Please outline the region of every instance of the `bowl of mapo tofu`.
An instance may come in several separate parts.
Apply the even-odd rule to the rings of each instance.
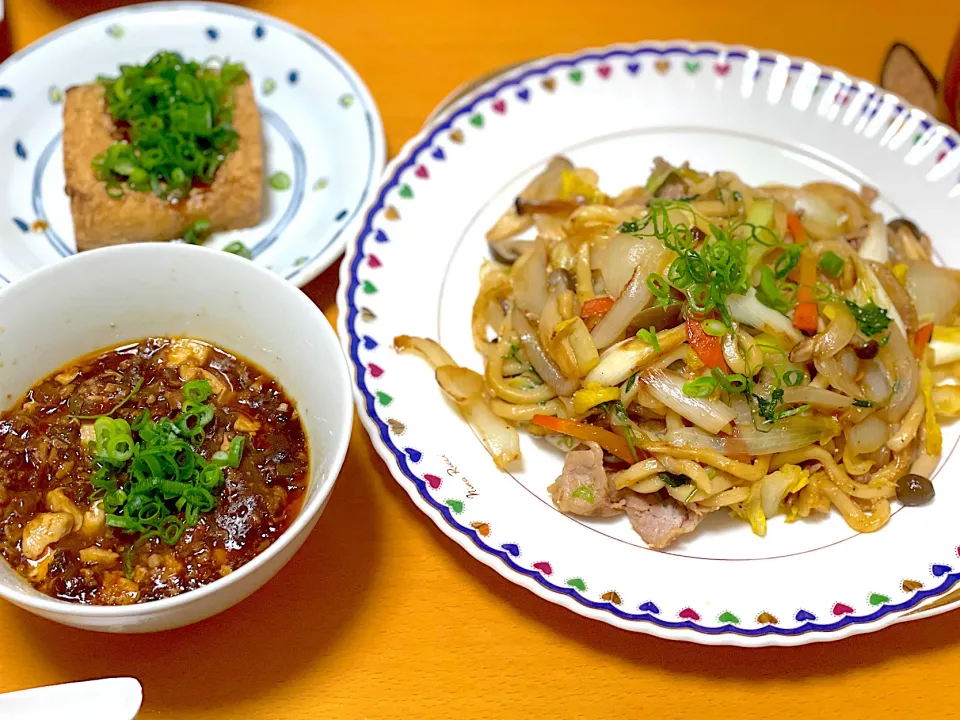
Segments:
[[[41,270],[0,293],[0,407],[0,597],[54,621],[89,629],[117,632],[147,632],[185,625],[225,609],[260,587],[293,555],[318,520],[345,455],[353,414],[346,367],[333,332],[320,310],[302,294],[269,271],[228,254],[186,245],[147,244],[96,250]]]

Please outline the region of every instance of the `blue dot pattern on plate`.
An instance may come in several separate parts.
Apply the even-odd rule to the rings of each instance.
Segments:
[[[15,225],[24,233],[29,232],[29,225],[23,220],[19,218],[15,217],[11,219]]]
[[[288,80],[291,85],[296,85],[299,79],[299,73],[295,70],[291,70],[288,75]]]
[[[22,160],[26,160],[27,156],[26,150],[23,144],[20,140],[17,140],[14,147],[16,155]]]
[[[258,40],[262,39],[266,35],[266,30],[263,25],[257,25],[254,29],[254,37]]]
[[[342,220],[347,216],[348,212],[345,208],[337,214],[335,219],[338,221]]]
[[[213,27],[206,28],[206,33],[210,40],[216,41],[219,37],[219,33],[217,29]]]
[[[14,97],[14,93],[12,89],[8,87],[0,87],[0,99],[11,99]]]

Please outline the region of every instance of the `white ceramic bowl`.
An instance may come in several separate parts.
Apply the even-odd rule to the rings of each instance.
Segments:
[[[33,589],[6,562],[0,561],[0,597],[43,617],[74,627],[111,632],[149,632],[187,625],[220,612],[243,599],[269,580],[303,543],[320,516],[345,457],[352,424],[352,402],[346,365],[334,332],[320,310],[303,293],[274,274],[242,258],[214,250],[177,244],[143,244],[99,250],[75,256],[37,271],[0,293],[0,404],[5,410],[35,382],[77,357],[102,348],[150,336],[180,335],[200,338],[250,359],[277,379],[298,408],[309,441],[311,476],[302,512],[280,538],[247,565],[216,582],[172,598],[123,607],[84,606],[51,598]]]

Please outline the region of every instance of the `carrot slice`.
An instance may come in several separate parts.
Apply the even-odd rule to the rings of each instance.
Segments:
[[[537,414],[532,417],[533,424],[556,433],[567,435],[581,440],[596,442],[603,449],[627,463],[633,464],[635,461],[631,452],[629,444],[625,438],[611,431],[588,424],[547,415]]]
[[[688,343],[707,367],[720,369],[726,373],[728,368],[723,355],[720,337],[711,336],[703,330],[702,321],[691,317],[687,319],[686,330]]]
[[[800,281],[797,297],[798,303],[794,311],[793,326],[807,333],[815,333],[818,325],[818,306],[814,299],[813,289],[817,281],[816,257],[805,247],[800,254],[799,269]],[[787,223],[796,243],[806,243],[807,239],[806,232],[796,214],[789,213],[787,217]]]
[[[925,350],[931,339],[934,326],[934,323],[928,323],[918,329],[914,338],[913,347],[913,353],[918,360],[922,359]]]
[[[595,316],[603,316],[608,312],[615,302],[613,298],[609,297],[597,297],[589,300],[584,303],[581,310],[581,318],[586,319]]]

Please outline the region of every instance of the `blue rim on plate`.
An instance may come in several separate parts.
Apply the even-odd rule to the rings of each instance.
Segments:
[[[0,63],[0,74],[49,44],[81,28],[116,20],[117,24],[106,26],[107,34],[116,39],[123,38],[122,19],[146,13],[200,12],[249,20],[252,39],[259,42],[273,29],[298,39],[319,55],[323,62],[333,68],[349,89],[350,104],[362,113],[366,137],[370,150],[362,192],[346,207],[336,209],[327,222],[337,229],[322,244],[297,259],[290,268],[274,268],[287,279],[302,287],[334,262],[345,244],[345,232],[357,219],[368,199],[386,159],[385,139],[381,118],[369,90],[354,70],[339,54],[309,33],[284,21],[256,11],[219,3],[195,2],[165,2],[144,4],[110,10],[81,19],[47,35]],[[290,202],[281,216],[255,241],[250,243],[252,254],[256,257],[275,244],[297,213],[301,203],[309,202],[307,170],[305,154],[295,134],[276,112],[260,107],[264,123],[274,129],[288,147],[294,163]],[[40,188],[42,171],[56,150],[60,137],[50,140],[39,156],[32,183],[31,206],[37,218],[46,218]],[[51,226],[42,230],[55,252],[62,257],[74,252]],[[16,100],[16,93],[12,88],[0,87],[0,108]],[[218,29],[211,26],[199,29],[212,43],[220,39]],[[29,224],[17,216],[12,221],[23,232],[29,232]],[[18,157],[25,160],[26,152],[18,141],[15,146]],[[288,83],[296,84],[298,71],[289,72]],[[10,283],[5,274],[0,274],[0,282]],[[327,234],[328,230],[316,234],[320,236]]]
[[[490,545],[476,528],[459,522],[452,508],[436,499],[428,490],[427,482],[410,466],[422,455],[419,450],[400,447],[394,440],[377,406],[377,395],[367,386],[366,369],[358,354],[364,341],[379,343],[357,327],[360,310],[355,298],[362,284],[359,271],[362,262],[370,253],[367,246],[390,241],[384,232],[374,227],[374,219],[387,205],[387,194],[402,185],[401,174],[416,166],[420,155],[431,151],[441,134],[451,130],[458,119],[471,117],[481,103],[495,98],[508,88],[519,88],[525,80],[546,75],[559,68],[572,68],[585,61],[604,61],[613,58],[632,58],[674,56],[694,60],[704,57],[746,60],[752,58],[757,64],[756,74],[761,73],[764,65],[784,64],[785,56],[765,51],[749,51],[719,46],[705,47],[692,44],[658,46],[639,44],[628,48],[621,46],[606,50],[592,50],[533,62],[520,72],[514,70],[484,85],[481,92],[457,103],[423,133],[419,141],[403,152],[388,169],[383,182],[359,229],[353,254],[342,267],[338,305],[341,311],[341,341],[346,346],[355,376],[357,397],[366,412],[361,418],[370,433],[378,437],[401,472],[412,484],[418,498],[438,513],[454,533],[446,533],[463,544],[472,544],[489,556],[485,562],[509,579],[517,580],[491,559],[498,560],[511,571],[533,581],[546,590],[571,599],[581,606],[632,622],[651,624],[662,628],[691,630],[703,636],[807,636],[813,641],[847,627],[872,623],[882,618],[914,608],[927,600],[944,594],[960,581],[960,572],[947,565],[934,565],[932,575],[941,581],[935,587],[917,590],[907,601],[895,604],[885,603],[868,613],[858,614],[851,609],[832,622],[819,622],[812,613],[800,609],[796,619],[800,624],[791,628],[770,624],[755,628],[743,628],[731,623],[718,626],[703,625],[694,619],[669,620],[661,616],[656,602],[648,601],[638,607],[639,612],[628,612],[611,601],[597,602],[586,597],[573,586],[552,583],[544,573],[517,563],[514,559],[521,553],[516,545]],[[936,122],[924,119],[919,122],[924,131],[935,129],[939,140],[951,151],[960,144],[955,133]],[[872,92],[860,113],[871,118],[877,111],[881,92]],[[818,66],[819,82],[836,81],[840,72]],[[789,65],[789,72],[800,72],[806,67],[793,60]],[[857,81],[849,78],[844,85],[845,91],[855,87]],[[896,107],[900,112],[910,107],[898,99]]]

